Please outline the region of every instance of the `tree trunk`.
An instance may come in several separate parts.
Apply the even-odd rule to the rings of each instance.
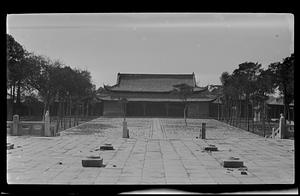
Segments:
[[[262,118],[263,132],[263,137],[265,137],[266,133],[265,127],[266,129],[265,124],[265,113],[266,115],[265,108],[265,102],[263,102],[262,105],[263,105],[262,114]]]
[[[78,102],[76,102],[75,105],[75,120],[77,126],[78,124]]]
[[[255,131],[255,129],[254,122],[255,124],[254,119],[254,106],[253,108],[254,102],[252,102],[251,105],[251,112],[252,126],[252,131],[254,134]]]
[[[42,117],[43,121],[45,119],[45,115],[48,108],[48,103],[47,102],[49,101],[45,100],[44,103],[44,105]]]
[[[227,123],[230,123],[230,102],[228,99],[227,106]]]
[[[92,104],[90,108],[90,116],[94,116],[94,104]]]
[[[16,113],[15,108],[15,83],[13,83],[12,88],[11,98],[12,100],[12,114],[15,115],[16,114],[15,111]]]
[[[283,90],[284,97],[283,95],[284,109],[284,116],[286,120],[288,119],[289,121],[289,104],[290,104],[286,97],[287,97],[287,89],[285,84]]]
[[[288,109],[289,111],[289,104],[286,98],[285,99],[285,95],[283,98],[284,106],[284,115],[285,119],[289,119],[289,115],[287,114],[289,114]]]
[[[242,123],[241,125],[242,120],[241,122],[242,116],[242,100],[239,100],[239,104],[240,102],[239,107],[239,126],[242,127]]]
[[[219,116],[220,117],[219,111],[220,112],[219,104],[220,105],[218,102],[218,115],[217,119],[220,120]]]
[[[184,115],[185,125],[187,126],[186,114],[187,104],[185,103],[184,111]]]
[[[227,123],[230,123],[230,102],[228,99],[227,106]]]
[[[86,116],[89,116],[89,102],[87,102],[86,105]]]
[[[68,98],[66,98],[65,105],[65,116],[67,117],[69,114],[69,103]]]
[[[227,123],[230,124],[231,123],[230,120],[231,120],[230,117],[230,100],[228,100],[227,109]]]
[[[16,104],[16,111],[20,116],[20,114],[21,110],[20,112],[21,98],[21,86],[19,81],[17,84],[17,89]]]
[[[126,103],[123,103],[123,121],[126,121]]]
[[[69,115],[72,116],[72,100],[70,95],[69,103],[70,101],[69,108],[70,106],[69,111]]]
[[[57,130],[59,130],[59,124],[61,124],[62,111],[61,108],[61,103],[60,99],[58,103],[57,114]]]
[[[232,125],[232,102],[233,101],[229,100],[228,108],[228,112],[229,124]]]
[[[249,106],[248,108],[249,103],[248,105],[249,99],[247,94],[246,97],[246,113],[247,127],[247,131],[249,131]]]
[[[237,111],[238,113],[237,106],[237,101],[235,98],[233,102],[234,102],[234,112],[233,125],[236,126],[237,122]]]
[[[221,121],[224,121],[224,104],[222,102],[221,109]]]
[[[62,105],[62,118],[64,118],[65,114],[65,102],[63,100]]]

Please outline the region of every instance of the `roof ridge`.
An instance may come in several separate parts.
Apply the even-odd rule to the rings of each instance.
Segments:
[[[164,74],[148,73],[118,73],[118,75],[142,75],[140,76],[144,75],[151,76],[155,75],[160,76],[194,76],[194,74]]]

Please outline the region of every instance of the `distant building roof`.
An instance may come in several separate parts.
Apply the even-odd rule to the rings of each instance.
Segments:
[[[169,92],[173,90],[175,88],[172,86],[179,84],[185,83],[186,84],[194,87],[194,91],[200,91],[204,89],[205,88],[198,87],[196,86],[195,77],[194,73],[190,74],[124,74],[118,73],[117,84],[113,86],[104,86],[110,91],[118,91],[141,92]]]
[[[100,89],[97,94],[100,100],[111,100],[115,101],[122,97],[126,97],[130,101],[139,101],[162,102],[183,102],[182,97],[178,94],[174,92],[175,87],[173,86],[180,84],[186,84],[193,87],[193,93],[188,97],[187,102],[199,102],[214,101],[220,94],[221,90],[220,85],[214,85],[203,87],[197,87],[194,73],[190,74],[122,74],[118,73],[117,84],[112,86],[104,86],[104,89]]]

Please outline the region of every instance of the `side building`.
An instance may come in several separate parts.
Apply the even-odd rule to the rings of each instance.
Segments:
[[[132,74],[118,73],[117,78],[117,83],[112,86],[104,86],[104,90],[98,95],[103,104],[103,116],[123,116],[126,110],[126,116],[144,117],[183,117],[184,102],[177,93],[173,93],[175,85],[182,84],[186,84],[193,87],[193,93],[187,100],[188,107],[187,112],[187,117],[192,118],[208,118],[210,113],[210,103],[218,97],[210,91],[207,87],[197,87],[194,73],[190,74]],[[120,100],[124,98],[125,97],[127,101],[125,110],[122,103]]]

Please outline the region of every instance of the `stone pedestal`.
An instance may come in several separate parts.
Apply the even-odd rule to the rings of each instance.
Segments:
[[[279,122],[279,135],[281,139],[285,139],[287,136],[286,122],[284,117],[283,114],[281,114]]]
[[[100,147],[101,152],[103,150],[114,150],[113,146],[110,144],[106,144],[101,146]]]
[[[44,135],[47,136],[52,136],[50,129],[50,120],[49,111],[47,111],[45,115],[45,119],[44,124],[45,122],[44,127]]]
[[[205,149],[203,150],[208,151],[218,151],[218,148],[214,145],[210,145],[203,148]]]
[[[234,160],[228,159],[230,160],[223,160],[222,164],[224,168],[239,168],[244,167],[243,161],[239,160]]]
[[[12,135],[17,136],[18,135],[19,121],[20,123],[19,119],[19,115],[14,115],[13,118],[12,133]]]
[[[13,149],[14,148],[14,144],[8,143],[7,144],[7,150]]]
[[[99,156],[88,156],[87,158],[82,160],[82,166],[85,167],[103,167],[103,158],[102,158]]]
[[[206,123],[202,123],[201,136],[202,139],[206,139]]]
[[[125,121],[123,121],[123,138],[129,138],[129,131],[127,127],[127,122]]]

